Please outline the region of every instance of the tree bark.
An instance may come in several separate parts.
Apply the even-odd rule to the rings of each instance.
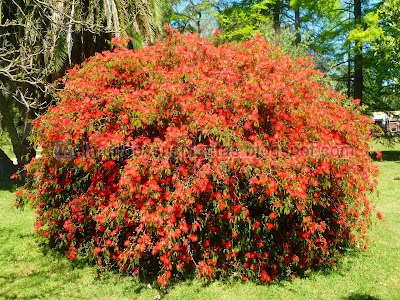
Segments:
[[[278,44],[280,39],[281,31],[280,16],[281,12],[280,3],[278,2],[274,4],[273,9],[273,28],[274,26],[276,44]]]
[[[0,91],[0,113],[2,117],[2,122],[4,126],[7,131],[12,144],[14,154],[16,155],[18,166],[22,167],[26,163],[31,159],[33,154],[26,139],[23,139],[23,137],[20,137],[18,133],[11,114],[9,108],[9,106],[3,93]]]
[[[3,181],[7,181],[11,180],[11,176],[17,171],[17,167],[13,164],[12,160],[6,155],[4,151],[0,149],[0,180]]]
[[[361,101],[360,106],[362,102],[363,90],[363,66],[362,41],[356,41],[355,49],[354,72],[355,70],[354,79],[354,99],[360,99]],[[354,14],[355,22],[356,26],[361,26],[362,20],[362,9],[361,0],[354,0]]]
[[[295,9],[295,26],[296,34],[295,45],[298,46],[300,44],[301,40],[301,36],[300,27],[301,23],[300,14],[300,5],[298,5]]]
[[[350,98],[351,96],[351,50],[349,46],[348,58],[347,75],[347,97]]]

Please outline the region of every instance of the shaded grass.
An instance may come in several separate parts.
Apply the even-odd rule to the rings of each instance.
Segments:
[[[400,141],[393,141],[389,144],[388,142],[382,143],[381,143],[377,140],[375,140],[370,143],[372,152],[379,150],[382,152],[382,157],[383,161],[387,162],[391,161],[400,163]],[[373,154],[372,156],[375,161],[380,161],[380,159],[376,159],[376,153],[375,155]]]
[[[16,156],[13,151],[11,143],[2,143],[4,144],[0,144],[0,149],[2,149],[7,156],[11,159],[16,157]],[[40,153],[42,150],[42,148],[40,147],[36,149],[37,154],[41,154]]]
[[[152,299],[159,295],[166,299],[347,299],[351,300],[362,299],[400,299],[400,207],[399,203],[400,185],[394,178],[400,175],[400,157],[397,161],[397,156],[400,152],[400,144],[391,149],[381,147],[383,155],[391,158],[383,162],[376,162],[381,170],[379,187],[381,191],[380,197],[372,195],[373,200],[386,219],[385,224],[378,221],[371,228],[369,236],[371,240],[367,251],[349,251],[344,257],[340,266],[333,270],[311,272],[308,278],[296,279],[292,282],[280,282],[269,285],[261,285],[251,282],[232,282],[226,283],[219,281],[204,285],[202,281],[195,279],[188,279],[182,282],[177,282],[165,293],[149,286],[150,281],[128,277],[114,277],[113,273],[104,274],[102,278],[98,278],[95,269],[86,264],[67,260],[63,255],[39,245],[33,227],[35,217],[32,210],[18,211],[13,206],[14,198],[9,185],[0,185],[0,298],[9,299]],[[383,151],[393,151],[389,153]]]

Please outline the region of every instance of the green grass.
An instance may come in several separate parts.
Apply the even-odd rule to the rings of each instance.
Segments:
[[[9,144],[2,144],[0,147],[5,153],[9,158],[14,158],[15,156],[14,152],[13,154],[12,146]]]
[[[13,207],[14,197],[8,186],[0,186],[0,299],[154,299],[159,294],[166,299],[373,299],[400,299],[400,207],[399,203],[400,183],[395,178],[400,176],[400,145],[396,145],[392,150],[381,146],[385,162],[376,162],[381,170],[379,187],[381,191],[380,197],[371,196],[379,209],[384,215],[386,223],[376,222],[369,234],[371,241],[367,251],[355,251],[346,254],[341,264],[337,269],[324,272],[312,272],[308,278],[296,279],[292,282],[280,282],[269,285],[259,285],[249,282],[224,283],[219,281],[204,286],[199,280],[188,280],[172,285],[166,293],[148,287],[149,282],[129,277],[115,278],[110,273],[98,278],[94,269],[86,264],[67,260],[64,256],[39,245],[33,227],[35,217],[32,210],[19,211]]]
[[[13,151],[11,143],[3,143],[5,144],[0,144],[0,150],[1,148],[10,159],[11,159],[16,157]],[[42,150],[40,146],[36,151],[37,151],[37,155],[38,153],[39,155]]]
[[[397,162],[395,161],[400,161],[400,141],[390,143],[389,145],[387,142],[380,143],[379,140],[375,140],[370,143],[371,147],[371,151],[381,150],[382,154],[382,159],[386,162],[392,161]]]

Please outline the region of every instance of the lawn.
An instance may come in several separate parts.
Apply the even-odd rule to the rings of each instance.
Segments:
[[[0,135],[0,147],[5,153],[9,158],[14,158],[15,156],[15,155],[12,150],[12,146],[10,142],[2,140]]]
[[[259,285],[249,282],[224,283],[219,281],[204,286],[200,280],[188,280],[175,284],[165,293],[151,287],[147,281],[129,277],[118,277],[114,278],[114,274],[108,273],[99,278],[93,268],[84,263],[70,261],[60,254],[48,250],[39,244],[35,235],[33,225],[35,217],[33,211],[29,209],[22,211],[13,208],[14,198],[10,186],[0,184],[0,298],[9,299],[133,299],[155,299],[159,295],[166,299],[400,299],[400,207],[399,203],[400,187],[400,144],[392,148],[382,147],[384,162],[377,162],[381,171],[379,188],[381,192],[379,197],[371,196],[386,220],[386,223],[376,222],[370,230],[370,243],[367,251],[354,251],[347,253],[337,269],[324,272],[311,272],[308,278],[296,279],[292,282],[280,282],[269,285]]]

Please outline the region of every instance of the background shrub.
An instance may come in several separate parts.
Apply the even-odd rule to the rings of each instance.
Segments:
[[[18,204],[32,203],[37,209],[36,230],[50,243],[65,250],[71,260],[79,254],[97,262],[104,269],[116,268],[129,274],[148,273],[158,274],[158,282],[164,286],[173,273],[196,271],[201,278],[228,277],[255,278],[268,282],[283,276],[293,276],[315,266],[334,265],[343,249],[350,245],[364,246],[372,206],[365,196],[377,184],[370,179],[377,171],[368,155],[369,119],[359,114],[345,98],[320,84],[322,76],[306,58],[291,59],[259,38],[237,45],[215,45],[197,35],[183,35],[170,29],[166,41],[138,51],[128,50],[122,47],[96,55],[81,66],[69,71],[64,88],[59,94],[61,100],[35,123],[33,141],[43,147],[42,157],[27,165],[28,179],[25,190],[19,192]]]

